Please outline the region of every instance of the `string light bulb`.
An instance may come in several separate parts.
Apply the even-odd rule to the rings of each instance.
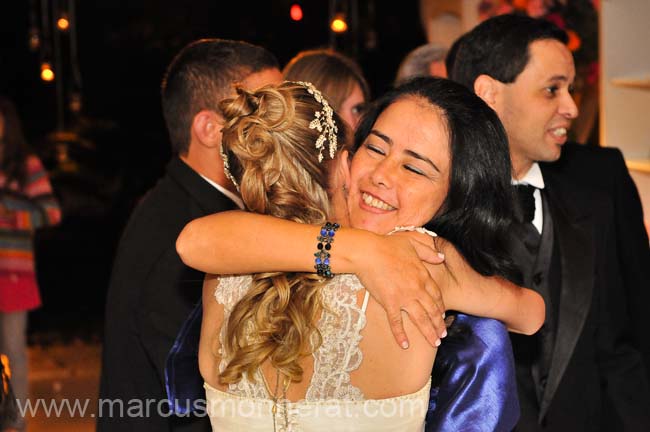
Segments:
[[[331,22],[330,27],[333,32],[338,33],[342,33],[346,31],[347,31],[348,27],[345,17],[343,14],[337,14]]]
[[[290,16],[293,21],[301,21],[303,18],[303,11],[300,5],[296,3],[297,4],[292,4],[290,10]]]
[[[30,50],[32,51],[36,51],[40,48],[41,42],[40,34],[36,28],[32,28],[29,32],[28,45]]]
[[[70,23],[66,15],[64,14],[63,13],[57,21],[57,28],[61,31],[65,32],[69,29]]]
[[[54,72],[52,69],[50,64],[46,62],[45,62],[41,64],[41,72],[40,76],[43,81],[50,82],[54,80],[55,76]]]

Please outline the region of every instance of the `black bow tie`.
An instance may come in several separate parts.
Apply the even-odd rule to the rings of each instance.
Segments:
[[[516,196],[518,200],[520,214],[522,218],[522,222],[532,222],[535,212],[535,203],[534,192],[536,189],[535,187],[527,184],[518,184],[514,186],[516,190]]]

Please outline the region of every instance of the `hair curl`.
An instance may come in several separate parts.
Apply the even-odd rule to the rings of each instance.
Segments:
[[[326,164],[319,162],[315,143],[320,133],[308,126],[322,106],[301,84],[286,82],[276,87],[267,86],[252,92],[238,88],[236,98],[223,101],[221,107],[226,122],[223,131],[223,149],[228,157],[231,172],[239,184],[242,198],[248,210],[309,224],[323,224],[329,211]],[[316,325],[322,306],[319,291],[322,279],[314,274],[273,272],[254,275],[252,287],[233,309],[227,322],[225,348],[231,356],[227,368],[219,375],[222,383],[237,383],[245,373],[249,379],[254,379],[254,372],[267,360],[285,376],[296,383],[302,379],[303,370],[299,363],[300,359],[311,352],[322,341]],[[334,118],[339,126],[338,141],[345,142],[345,127],[335,113]]]

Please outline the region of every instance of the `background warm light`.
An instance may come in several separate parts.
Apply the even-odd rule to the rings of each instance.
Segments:
[[[53,81],[55,77],[55,75],[49,64],[50,63],[43,63],[41,67],[41,79],[48,82]]]
[[[348,28],[348,27],[347,23],[344,18],[339,16],[340,17],[337,17],[332,21],[330,26],[332,31],[339,33],[345,32]]]
[[[303,19],[303,12],[301,6],[297,4],[293,4],[290,9],[290,15],[291,19],[295,21],[299,21]]]
[[[66,17],[62,17],[57,20],[57,26],[60,30],[64,31],[68,30],[70,24],[68,19]]]

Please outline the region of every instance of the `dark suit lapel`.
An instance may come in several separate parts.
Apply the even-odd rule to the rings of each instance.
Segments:
[[[574,200],[572,196],[573,188],[570,180],[565,180],[543,170],[546,187],[545,196],[549,201],[549,209],[552,214],[554,226],[554,241],[558,242],[561,262],[561,288],[557,329],[551,366],[540,409],[539,418],[543,418],[547,411],[573,353],[591,307],[594,282],[594,249],[591,237],[588,233],[590,216],[586,213],[586,206],[578,207],[579,199]]]
[[[201,207],[202,213],[193,216],[198,217],[211,214],[222,211],[228,210],[237,209],[237,205],[230,199],[210,184],[178,157],[174,157],[167,166],[167,171],[171,179],[174,181],[191,196],[196,203]]]

